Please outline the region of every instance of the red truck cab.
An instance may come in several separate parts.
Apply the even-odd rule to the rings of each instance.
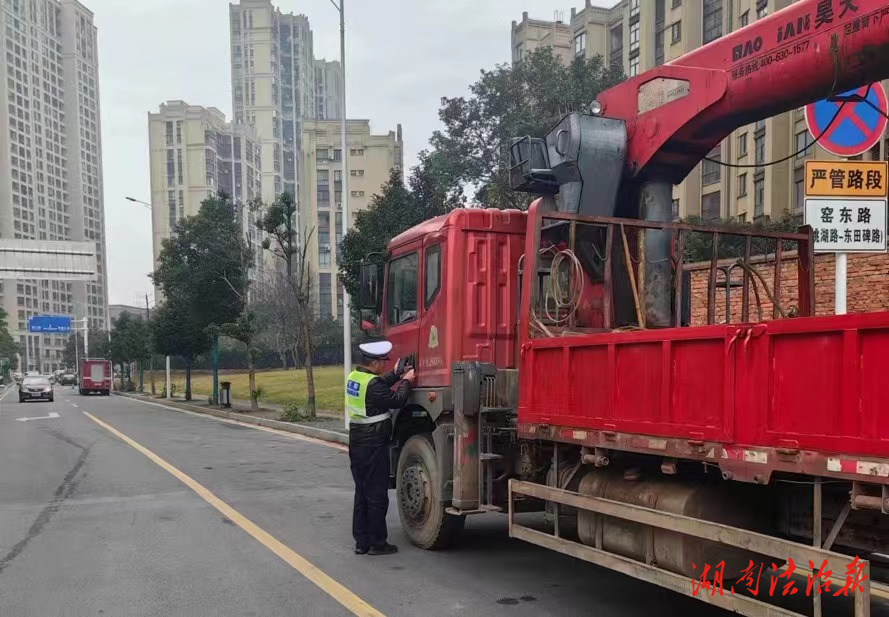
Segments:
[[[102,395],[109,395],[112,387],[112,366],[110,360],[100,359],[81,359],[79,374],[79,394],[84,395],[94,393],[98,393]]]

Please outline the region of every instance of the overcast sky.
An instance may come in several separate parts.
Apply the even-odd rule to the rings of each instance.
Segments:
[[[94,14],[99,34],[105,202],[110,304],[144,304],[144,294],[153,292],[147,274],[152,268],[151,219],[148,209],[125,200],[126,195],[150,202],[147,114],[164,101],[180,99],[194,105],[215,106],[231,117],[228,5],[227,0],[81,0]],[[346,0],[347,32],[347,112],[350,118],[370,118],[372,131],[385,133],[403,124],[406,165],[411,166],[439,124],[437,114],[441,96],[462,96],[481,70],[510,60],[510,25],[527,10],[532,18],[551,19],[557,9],[570,19],[570,0]],[[277,0],[281,11],[307,14],[314,33],[315,57],[339,59],[339,15],[328,0]],[[599,0],[593,4],[612,6],[615,1]],[[580,8],[584,0],[574,0]]]

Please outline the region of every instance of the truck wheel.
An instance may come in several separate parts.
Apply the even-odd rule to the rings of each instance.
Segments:
[[[412,436],[403,447],[399,458],[396,479],[396,493],[400,518],[404,530],[413,544],[423,549],[432,550],[448,547],[465,525],[465,517],[452,515],[445,512],[445,505],[441,500],[441,471],[438,467],[436,456],[431,438],[427,434]]]

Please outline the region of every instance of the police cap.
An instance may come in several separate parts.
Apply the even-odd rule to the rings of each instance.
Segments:
[[[387,360],[389,359],[388,355],[393,348],[393,344],[388,341],[378,341],[358,345],[363,357],[367,360]]]

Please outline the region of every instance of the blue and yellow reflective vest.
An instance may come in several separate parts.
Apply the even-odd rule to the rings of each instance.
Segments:
[[[365,402],[367,389],[371,381],[378,376],[364,371],[353,370],[349,375],[346,381],[345,396],[345,410],[351,423],[360,424],[370,424],[383,421],[390,418],[390,413],[381,414],[368,417],[367,415]]]

